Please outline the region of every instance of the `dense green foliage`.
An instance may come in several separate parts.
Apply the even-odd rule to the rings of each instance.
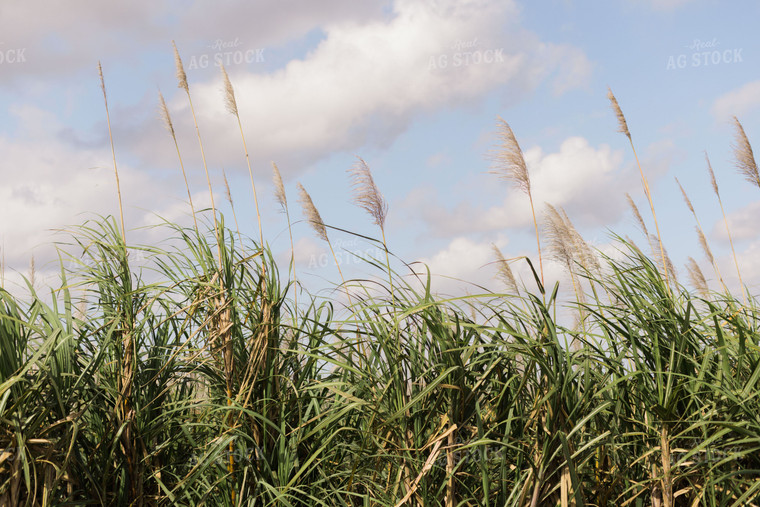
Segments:
[[[203,155],[212,213],[196,212],[187,186],[193,229],[166,222],[161,228],[171,239],[161,245],[127,246],[117,164],[113,159],[121,216],[84,223],[62,250],[60,287],[40,297],[29,282],[30,297],[19,297],[0,287],[0,507],[22,505],[314,505],[337,506],[464,505],[757,506],[760,495],[760,346],[757,299],[710,292],[694,260],[690,269],[699,297],[678,284],[663,245],[647,180],[638,165],[658,235],[651,235],[630,196],[629,201],[658,261],[654,263],[629,241],[616,238],[619,256],[605,257],[589,249],[564,212],[548,205],[545,232],[553,257],[567,268],[576,301],[568,305],[579,316],[572,328],[561,324],[557,285],[546,291],[538,227],[526,162],[510,126],[501,120],[499,171],[529,196],[540,269],[524,258],[536,284],[519,288],[501,252],[496,254],[508,292],[444,299],[431,292],[431,276],[393,270],[383,228],[388,207],[362,159],[352,171],[355,200],[380,228],[382,241],[356,235],[383,247],[386,259],[365,259],[376,278],[342,282],[329,299],[313,297],[301,291],[295,275],[292,235],[290,268],[283,278],[264,239],[250,160],[231,82],[223,68],[227,109],[237,118],[250,175],[259,228],[258,244],[227,228],[215,205],[211,178]],[[307,191],[298,184],[306,218],[340,267],[325,226]],[[760,181],[748,139],[736,118],[739,167],[751,181]],[[175,45],[179,85],[185,92],[195,121],[186,74]],[[282,179],[274,166],[276,196],[291,225]],[[161,114],[180,154],[170,114],[161,96]],[[620,105],[609,92],[622,132],[631,139]],[[704,251],[723,282],[699,226]],[[717,183],[708,162],[714,189],[722,208]],[[108,112],[103,72],[98,70]]]
[[[61,287],[50,296],[21,301],[0,289],[0,505],[396,505],[403,500],[412,505],[653,505],[672,494],[676,505],[749,505],[760,497],[760,335],[755,300],[746,305],[723,293],[700,298],[665,280],[656,265],[631,244],[617,240],[623,256],[603,259],[599,270],[586,271],[582,323],[570,330],[557,324],[557,290],[544,292],[537,274],[534,295],[483,294],[449,301],[432,296],[428,279],[389,273],[383,262],[368,261],[386,281],[347,282],[351,304],[302,296],[298,309],[293,305],[293,283],[282,281],[269,251],[249,242],[243,245],[220,222],[218,250],[213,226],[206,235],[171,224],[162,225],[174,238],[164,248],[126,248],[114,220],[103,220],[80,227],[67,251],[83,261],[77,269],[61,269]],[[141,252],[142,266],[135,267],[135,251]]]

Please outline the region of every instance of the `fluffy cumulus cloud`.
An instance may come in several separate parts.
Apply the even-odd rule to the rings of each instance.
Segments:
[[[0,2],[0,32],[4,49],[22,49],[23,65],[15,65],[12,72],[0,72],[0,84],[27,76],[41,77],[53,76],[58,80],[74,74],[84,67],[91,69],[95,61],[125,58],[133,65],[140,65],[140,55],[155,51],[167,52],[167,62],[171,61],[168,42],[172,39],[206,50],[217,41],[237,41],[251,48],[271,47],[301,36],[326,22],[356,22],[380,15],[389,0],[325,0],[317,3],[310,0],[264,1],[228,0],[212,5],[200,0],[171,0],[159,3],[146,0],[135,0],[128,2],[98,2],[90,0],[49,1],[43,0],[26,0],[22,2]]]
[[[734,115],[740,118],[744,115],[754,111],[760,107],[760,80],[748,83],[736,89],[730,91],[722,95],[715,100],[711,110],[714,117],[719,121],[729,121]]]
[[[741,275],[745,286],[749,288],[751,294],[757,296],[760,292],[760,241],[755,241],[746,249],[737,255],[737,260],[741,270]],[[724,273],[731,273],[731,268],[736,269],[731,261],[732,259],[726,258],[723,263],[724,267],[722,268]],[[739,290],[735,290],[734,294],[738,294]],[[734,287],[739,285],[735,282]],[[731,277],[733,280],[733,273]]]
[[[547,153],[540,147],[530,147],[524,153],[530,176],[533,197],[539,216],[544,202],[564,208],[577,224],[592,226],[609,225],[619,219],[626,208],[625,193],[637,188],[638,174],[623,167],[623,152],[604,145],[593,147],[582,137],[571,137],[564,141],[557,152]],[[532,216],[528,199],[524,193],[512,188],[509,182],[498,183],[504,186],[505,199],[499,204],[484,208],[468,201],[460,202],[452,210],[440,204],[437,194],[430,189],[416,189],[405,199],[407,211],[425,221],[433,235],[447,237],[458,234],[502,230],[506,228],[532,226]]]
[[[413,265],[417,273],[426,274],[424,266],[428,267],[432,276],[432,290],[440,295],[457,297],[468,293],[473,294],[480,293],[484,290],[499,292],[511,291],[499,280],[497,260],[493,248],[493,244],[497,245],[510,264],[510,268],[520,289],[525,288],[536,293],[535,277],[524,257],[528,256],[540,276],[540,265],[536,251],[510,251],[510,245],[500,234],[494,242],[475,240],[462,236],[454,238],[443,248],[429,256],[421,259],[418,264]],[[547,250],[541,253],[543,258],[544,280],[549,288],[556,282],[560,283],[562,297],[571,296],[572,285],[565,267],[561,263],[554,261]]]
[[[43,0],[31,0],[22,2],[1,2],[0,7],[0,31],[2,35],[3,49],[19,49],[24,58],[17,65],[7,67],[13,71],[0,73],[0,85],[28,77],[32,77],[43,82],[48,78],[65,79],[85,67],[92,69],[98,60],[123,54],[127,51],[140,51],[145,45],[160,38],[160,31],[155,21],[155,17],[165,12],[163,6],[145,1],[118,3],[102,3],[85,0],[75,0],[64,2],[47,2]],[[139,27],[141,34],[140,38],[133,37]]]
[[[597,225],[608,223],[610,216],[618,215],[624,207],[621,203],[622,189],[632,178],[620,174],[623,157],[622,151],[615,151],[606,145],[601,145],[597,148],[592,147],[585,138],[573,137],[564,141],[557,153],[544,154],[540,147],[532,148],[525,153],[526,162],[533,172],[532,183],[536,198],[556,206],[563,206],[577,221]]]
[[[294,261],[300,268],[304,268],[312,270],[316,268],[327,266],[332,260],[328,255],[329,251],[315,240],[309,237],[301,237],[294,245]],[[284,258],[287,254],[287,261],[290,261],[290,251],[286,251],[281,257]]]
[[[81,0],[58,2],[0,2],[0,26],[3,48],[23,48],[27,62],[0,74],[0,88],[17,92],[0,135],[4,183],[0,190],[0,211],[4,218],[0,235],[8,266],[25,266],[36,248],[50,242],[50,230],[82,221],[81,212],[115,214],[117,210],[110,149],[103,134],[102,118],[89,110],[75,115],[73,108],[84,95],[79,81],[83,68],[93,74],[89,94],[96,90],[95,63],[103,58],[110,100],[128,91],[136,105],[113,104],[112,115],[121,119],[114,124],[128,222],[133,226],[154,224],[153,212],[170,219],[185,216],[180,176],[143,171],[143,166],[176,168],[177,163],[171,142],[154,112],[137,114],[133,111],[154,102],[153,78],[134,90],[130,69],[153,69],[158,51],[166,54],[167,67],[155,71],[168,100],[185,160],[197,160],[195,131],[185,97],[175,87],[169,41],[175,38],[187,61],[216,40],[239,40],[248,48],[266,48],[266,66],[232,66],[228,69],[234,84],[243,125],[254,165],[276,160],[284,174],[291,175],[336,152],[389,145],[420,115],[479,102],[498,89],[505,101],[515,101],[544,83],[557,94],[587,82],[591,65],[581,51],[569,45],[545,42],[520,26],[520,11],[513,0],[375,0],[360,3],[348,0],[265,2],[229,1],[211,8],[199,1],[174,1],[159,5],[142,0],[119,5]],[[225,111],[218,68],[188,71],[207,158],[232,173],[245,167],[237,122]],[[52,97],[32,107],[22,106],[30,89],[35,97]],[[100,132],[89,140],[80,132],[93,128]],[[61,118],[77,120],[78,126],[65,125]],[[195,206],[205,205],[199,193]]]
[[[97,216],[118,215],[118,203],[111,152],[105,148],[78,149],[59,139],[57,135],[63,127],[57,118],[50,113],[30,106],[15,106],[9,112],[17,121],[16,137],[0,136],[0,150],[4,155],[0,168],[3,175],[3,184],[0,188],[0,215],[3,219],[0,232],[7,274],[14,270],[25,269],[33,255],[36,259],[36,268],[41,271],[47,263],[56,257],[52,241],[67,241],[67,235],[54,232]],[[188,209],[183,204],[184,214],[176,207],[182,196],[173,197],[177,182],[163,183],[144,172],[124,164],[119,166],[122,194],[126,203],[124,208],[127,227],[151,224],[153,212],[182,221],[188,219]],[[203,196],[196,196],[199,204],[204,204]],[[139,235],[134,235],[130,240],[137,241]],[[144,231],[139,237],[146,237]]]
[[[465,237],[458,237],[451,241],[447,248],[435,254],[432,258],[423,260],[432,270],[436,274],[444,274],[451,277],[471,280],[468,275],[473,271],[482,268],[487,264],[493,261],[493,252],[490,246],[486,244],[477,243]]]
[[[247,136],[255,147],[259,160],[277,160],[285,173],[336,151],[349,151],[366,144],[386,146],[402,133],[418,114],[481,100],[484,94],[500,88],[507,98],[521,96],[548,78],[558,92],[583,83],[589,77],[590,65],[582,52],[570,46],[545,43],[532,34],[520,28],[518,11],[512,1],[397,0],[390,15],[362,22],[338,22],[323,26],[324,36],[320,43],[305,56],[268,73],[252,73],[229,68]],[[232,157],[239,152],[239,141],[233,134],[236,126],[223,111],[221,76],[217,73],[211,81],[192,85],[202,123],[221,159]],[[172,105],[187,120],[188,115],[183,98],[178,96]]]
[[[432,256],[420,259],[420,263],[413,266],[417,272],[424,276],[426,272],[424,266],[428,267],[433,277],[433,288],[437,293],[452,295],[461,295],[463,291],[478,292],[477,286],[483,286],[492,290],[501,290],[496,281],[496,270],[494,253],[490,243],[475,241],[466,237],[456,237],[446,247],[436,252]]]
[[[715,257],[721,276],[732,294],[739,298],[747,288],[756,298],[760,293],[760,241],[756,240],[743,247],[737,249],[736,261],[729,248]],[[721,284],[712,266],[704,258],[700,259],[701,268],[708,282],[709,289],[720,291],[722,290]],[[744,288],[739,282],[738,272],[740,273]],[[740,270],[737,272],[737,262]]]
[[[760,221],[760,201],[757,201],[728,214],[727,217],[728,226],[733,240],[752,240],[757,239],[760,234],[757,225]],[[715,221],[712,232],[714,236],[728,243],[728,234],[726,230],[726,225],[723,220]]]

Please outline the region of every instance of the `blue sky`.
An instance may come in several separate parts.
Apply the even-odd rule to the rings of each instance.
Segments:
[[[631,149],[605,97],[610,86],[620,102],[651,189],[665,244],[685,284],[687,256],[697,259],[712,288],[719,289],[674,178],[678,177],[694,204],[723,276],[731,287],[738,287],[721,213],[711,187],[704,156],[706,150],[715,169],[746,285],[756,294],[760,280],[760,237],[755,226],[760,215],[760,190],[738,175],[732,149],[735,131],[730,118],[737,115],[754,145],[760,137],[760,38],[755,31],[760,5],[755,1],[627,0],[616,2],[445,0],[307,0],[213,3],[194,1],[109,3],[89,1],[51,2],[0,2],[0,147],[4,155],[0,163],[0,235],[6,285],[19,283],[34,255],[39,283],[55,279],[54,229],[75,225],[93,214],[117,214],[112,162],[96,63],[103,64],[130,242],[159,242],[164,232],[139,228],[162,217],[190,225],[189,206],[174,146],[157,113],[158,89],[167,97],[196,206],[210,204],[194,129],[184,93],[177,86],[171,40],[175,40],[186,66],[216,197],[229,221],[232,217],[223,195],[222,167],[227,173],[244,234],[258,236],[249,178],[236,121],[225,109],[219,60],[224,60],[235,90],[252,163],[267,242],[286,264],[290,250],[286,223],[272,195],[271,161],[282,171],[294,221],[302,218],[295,185],[300,182],[308,189],[326,224],[379,238],[371,219],[353,204],[347,171],[360,155],[369,165],[390,206],[386,234],[391,251],[407,262],[425,261],[438,276],[438,290],[459,293],[466,287],[445,277],[456,277],[498,290],[490,244],[496,243],[508,257],[537,254],[526,197],[489,172],[498,116],[510,124],[525,154],[540,218],[544,201],[565,209],[584,238],[601,250],[610,252],[610,230],[645,244],[624,198],[629,192],[654,230]],[[306,287],[317,291],[337,281],[337,271],[326,259],[328,250],[303,221],[294,224],[297,270]],[[380,252],[370,244],[336,231],[331,238],[338,251]],[[348,276],[366,277],[369,270],[344,254],[340,259]],[[568,283],[559,264],[546,259],[547,278]],[[526,277],[524,265],[514,264],[515,272]]]

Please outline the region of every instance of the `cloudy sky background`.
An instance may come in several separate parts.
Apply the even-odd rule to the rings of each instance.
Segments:
[[[224,62],[234,86],[260,200],[265,238],[285,267],[291,251],[286,222],[273,197],[271,161],[280,167],[290,202],[299,278],[313,292],[339,281],[326,247],[303,221],[295,187],[299,181],[308,189],[326,224],[379,238],[371,219],[353,204],[348,171],[360,155],[368,164],[390,207],[386,230],[390,250],[404,261],[425,261],[438,277],[437,288],[447,293],[474,292],[448,276],[498,289],[490,244],[496,243],[507,257],[536,256],[528,198],[491,174],[497,117],[510,123],[525,154],[540,215],[544,201],[565,209],[586,240],[609,252],[610,230],[646,245],[628,208],[624,193],[629,192],[654,230],[633,154],[605,97],[610,86],[623,109],[652,192],[666,246],[685,283],[687,256],[697,258],[712,288],[718,288],[694,230],[694,222],[675,181],[676,176],[690,195],[727,284],[738,287],[723,221],[706,172],[705,151],[709,155],[719,183],[746,284],[755,295],[760,287],[760,191],[736,173],[732,116],[740,119],[753,145],[760,146],[760,38],[755,30],[760,8],[756,1],[666,0],[603,2],[488,0],[329,0],[124,2],[5,0],[0,2],[0,239],[6,288],[20,284],[35,256],[37,286],[55,278],[55,243],[67,237],[54,232],[98,215],[118,214],[111,153],[97,68],[102,61],[130,243],[161,241],[166,230],[139,229],[163,218],[190,225],[192,221],[175,147],[158,114],[158,90],[162,90],[172,115],[196,207],[210,205],[197,140],[185,94],[177,86],[171,41],[175,40],[185,64],[218,204],[231,223],[221,172],[226,170],[243,233],[258,238],[251,188],[236,119],[225,110],[219,61]],[[372,244],[340,232],[330,233],[348,277],[369,277],[373,272],[346,253],[381,254]],[[560,266],[546,260],[547,278],[564,280]],[[523,264],[513,268],[526,277]]]

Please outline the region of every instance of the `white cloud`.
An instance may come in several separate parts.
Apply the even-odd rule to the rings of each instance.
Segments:
[[[122,3],[103,3],[84,0],[75,0],[64,2],[47,2],[43,0],[30,0],[22,2],[4,2],[0,9],[0,31],[4,47],[23,49],[23,62],[13,67],[11,72],[0,73],[0,83],[6,82],[29,76],[41,77],[54,76],[59,79],[70,76],[86,66],[94,70],[97,61],[130,51],[138,51],[145,43],[156,40],[159,33],[155,20],[166,11],[159,5],[145,1]],[[139,39],[128,35],[139,30],[141,35]]]
[[[757,239],[760,233],[757,226],[760,221],[760,201],[756,201],[733,212],[727,214],[728,227],[731,233],[732,239],[736,241],[751,239]],[[725,224],[723,220],[718,220],[714,225],[712,231],[712,235],[728,243],[728,235]]]
[[[322,41],[304,57],[260,68],[229,67],[254,167],[277,159],[284,174],[300,172],[304,165],[336,152],[351,151],[362,145],[388,145],[420,114],[479,101],[497,89],[512,101],[546,81],[558,93],[587,81],[591,67],[583,52],[571,46],[545,43],[519,25],[519,13],[514,1],[397,0],[387,11],[388,1],[354,2],[343,0],[277,2],[230,1],[215,9],[193,1],[175,12],[170,5],[139,1],[119,6],[76,0],[62,4],[34,0],[1,6],[0,27],[5,45],[25,47],[28,62],[2,75],[0,85],[24,76],[39,95],[55,86],[71,102],[55,114],[19,104],[10,111],[11,134],[0,137],[4,183],[0,190],[0,215],[11,218],[0,225],[0,237],[9,267],[24,267],[32,253],[51,242],[50,230],[81,222],[87,214],[118,214],[111,156],[102,123],[95,126],[97,133],[86,139],[58,119],[67,115],[84,125],[88,119],[72,114],[82,89],[65,82],[103,57],[109,98],[119,96],[118,73],[141,65],[140,56],[159,50],[165,52],[167,65],[171,66],[170,39],[175,38],[187,55],[215,40],[241,39],[248,48],[263,45],[291,54],[319,29]],[[158,223],[154,213],[165,218],[190,220],[173,145],[154,112],[134,113],[155,100],[152,90],[140,97],[139,90],[129,99],[139,103],[112,110],[127,227]],[[244,167],[244,156],[235,119],[224,111],[218,68],[189,73],[207,159],[229,171]],[[197,207],[208,205],[200,178],[198,145],[186,102],[172,82],[161,87],[178,93],[168,98],[183,155]],[[172,173],[144,172],[139,164],[140,156],[154,168],[173,167]],[[480,53],[469,56],[471,65],[456,65],[456,54],[468,50]],[[440,63],[441,55],[447,58],[447,66],[431,68],[431,58]],[[302,245],[307,257],[321,254]]]
[[[562,143],[558,152],[546,153],[539,147],[530,147],[524,154],[530,175],[532,192],[538,220],[541,220],[541,211],[544,202],[564,208],[576,224],[597,226],[611,224],[618,220],[626,208],[624,193],[637,188],[638,175],[630,171],[622,171],[623,153],[603,144],[596,148],[589,145],[588,141],[581,137],[570,137]],[[467,201],[460,202],[452,209],[447,209],[440,204],[436,194],[428,189],[418,189],[410,193],[405,200],[407,210],[427,223],[432,234],[445,237],[476,231],[481,232],[499,230],[511,227],[532,227],[533,221],[528,198],[523,192],[513,189],[507,181],[497,181],[494,174],[494,184],[504,186],[506,197],[502,203],[485,209]]]
[[[83,149],[73,147],[59,138],[61,122],[52,114],[30,106],[19,105],[11,108],[10,113],[19,123],[14,138],[0,136],[0,150],[4,155],[0,170],[5,176],[0,191],[0,216],[5,217],[0,227],[0,236],[8,269],[24,269],[33,254],[37,260],[37,265],[42,266],[55,257],[51,241],[67,241],[67,235],[54,232],[98,215],[110,215],[118,217],[119,210],[112,159],[110,149],[100,148]],[[178,187],[176,181],[162,181],[125,164],[119,164],[119,171],[127,230],[153,221],[152,214],[167,215],[172,218],[179,217],[183,199],[173,191]],[[128,231],[127,238],[130,243],[136,242],[150,232]],[[189,207],[186,208],[185,224],[189,222]]]
[[[750,289],[750,293],[756,297],[760,297],[760,241],[755,241],[742,251],[737,252],[737,260],[744,285]],[[731,292],[736,297],[740,299],[742,291],[739,287],[738,278],[734,261],[732,256],[729,254],[721,256],[718,260],[721,272]],[[711,287],[715,288],[717,284],[713,284]]]
[[[670,11],[675,10],[684,6],[694,1],[695,0],[631,0],[635,3],[640,4],[646,4],[655,10],[662,11]]]
[[[465,237],[458,237],[451,241],[447,248],[435,254],[432,258],[423,260],[431,268],[432,272],[441,275],[468,280],[472,279],[468,275],[477,270],[481,269],[487,264],[493,261],[493,252],[489,244],[477,243]]]
[[[419,0],[398,0],[389,19],[382,18],[363,23],[339,22],[324,26],[325,37],[305,58],[291,61],[284,67],[269,73],[251,73],[238,69],[229,69],[247,136],[258,160],[276,160],[285,172],[291,172],[336,151],[350,151],[365,144],[387,146],[421,113],[481,100],[484,95],[500,87],[507,97],[517,97],[533,89],[547,78],[559,92],[582,83],[589,77],[590,66],[583,52],[570,46],[544,43],[520,27],[514,3],[476,0],[426,2]],[[240,143],[234,120],[224,113],[219,73],[211,82],[191,85],[203,129],[218,157],[225,163],[239,161]],[[183,117],[175,123],[189,122],[184,97],[178,96],[172,103],[172,110]],[[468,51],[479,56],[463,56]]]
[[[534,190],[534,197],[557,206],[563,206],[577,220],[598,225],[608,223],[610,212],[614,213],[622,209],[620,186],[622,178],[616,173],[621,167],[623,159],[622,150],[614,151],[608,146],[603,144],[596,148],[590,146],[587,140],[581,137],[571,137],[563,142],[558,153],[553,153],[544,155],[540,147],[532,148],[525,153],[526,162],[533,173],[531,182]]]
[[[420,259],[421,263],[429,267],[432,277],[432,290],[441,295],[454,297],[482,292],[482,288],[496,292],[504,292],[509,290],[498,280],[496,259],[492,247],[492,243],[488,241],[477,241],[464,236],[455,238],[444,248],[435,253],[430,257]],[[494,243],[501,249],[503,254],[510,262],[510,267],[520,288],[538,294],[535,278],[528,264],[523,257],[528,256],[540,277],[540,265],[536,251],[510,251],[507,240],[500,236]],[[565,266],[551,259],[547,252],[542,252],[545,286],[549,292],[559,280],[561,291],[560,299],[572,296],[572,284]],[[423,265],[416,265],[415,269],[417,273],[425,273]]]
[[[437,252],[430,257],[420,259],[421,263],[428,266],[433,277],[433,290],[438,293],[450,295],[462,295],[465,290],[476,291],[475,285],[481,285],[494,290],[501,290],[496,280],[496,271],[494,254],[490,243],[478,242],[463,236],[455,238],[443,249]],[[425,274],[424,266],[417,265],[413,267],[417,273]],[[505,242],[501,241],[498,246],[503,247]]]
[[[218,41],[238,41],[244,49],[264,48],[267,65],[229,66],[253,162],[260,165],[276,160],[287,179],[315,161],[340,151],[352,152],[362,145],[388,146],[422,113],[482,101],[485,95],[499,89],[506,102],[516,101],[546,80],[556,94],[586,83],[592,71],[589,61],[580,50],[568,45],[542,42],[536,35],[520,27],[519,10],[514,0],[410,0],[355,2],[344,0],[271,2],[228,1],[212,8],[201,2],[185,2],[182,9],[171,9],[173,2],[159,6],[141,0],[122,6],[77,0],[61,4],[32,0],[2,7],[0,30],[5,44],[26,47],[27,62],[0,76],[0,83],[27,76],[29,94],[46,97],[52,86],[61,87],[87,67],[95,91],[95,63],[102,58],[110,95],[117,99],[117,71],[141,66],[139,55],[164,54],[166,83],[159,83],[167,96],[182,150],[198,149],[186,99],[175,87],[170,39],[176,39],[187,68],[193,56],[214,52],[208,46]],[[225,165],[230,172],[245,165],[236,120],[224,111],[219,70],[211,64],[205,69],[187,70],[209,161]],[[120,145],[153,164],[176,165],[168,138],[156,114],[145,111],[157,103],[152,85],[137,103],[124,110],[115,125]],[[306,35],[311,38],[320,29],[321,42],[302,58],[289,60]],[[445,69],[430,63],[446,57]],[[69,101],[79,100],[71,87]],[[43,76],[55,76],[55,84]]]
[[[729,120],[734,116],[741,117],[760,106],[760,80],[748,83],[740,87],[722,95],[715,100],[711,110],[714,117],[719,121],[725,121]]]
[[[327,249],[310,237],[301,237],[294,245],[294,261],[302,268],[313,270],[330,265],[333,261]],[[289,251],[288,258],[289,260]]]
[[[169,43],[173,39],[186,50],[214,52],[211,48],[217,40],[225,42],[238,41],[245,49],[266,48],[291,41],[327,22],[362,22],[381,14],[389,0],[324,0],[316,3],[311,0],[263,1],[228,0],[212,5],[200,0],[174,0],[158,3],[147,0],[135,0],[128,2],[94,2],[90,0],[69,0],[65,2],[51,2],[44,0],[26,0],[22,2],[3,2],[0,6],[0,33],[6,49],[23,49],[24,63],[13,67],[11,72],[0,73],[0,83],[26,76],[55,76],[57,81],[74,74],[84,67],[92,69],[98,60],[104,60],[104,65],[118,58],[131,59],[131,63],[139,65],[140,60],[135,55],[156,50],[167,53],[166,63],[172,62]]]

